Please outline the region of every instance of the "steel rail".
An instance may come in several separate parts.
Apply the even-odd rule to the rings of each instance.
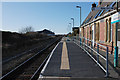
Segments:
[[[51,44],[46,46],[45,48],[41,50],[31,57],[16,67],[10,71],[6,74],[1,77],[0,76],[0,80],[1,80],[7,77],[13,73],[15,72],[15,70],[19,69],[19,68],[24,66],[24,64],[25,64],[29,61],[31,60],[39,54],[42,54],[40,53],[44,51],[51,46],[56,42],[60,39],[58,39],[52,43]]]
[[[41,71],[44,69],[42,68],[45,67],[49,59],[51,58],[52,54],[60,42],[57,43],[57,44],[47,57],[45,59],[39,67],[35,72],[31,78],[30,80],[36,80],[37,73],[41,70],[39,69],[42,69]],[[40,71],[40,73],[41,75],[42,73]],[[38,75],[38,77],[39,77],[39,76]]]
[[[40,47],[36,47],[31,49],[30,49],[19,54],[7,59],[2,61],[2,63],[5,63],[11,60],[23,55],[28,53],[29,52],[30,52]],[[51,38],[47,38],[47,40],[49,39]],[[46,39],[41,39],[44,40]]]

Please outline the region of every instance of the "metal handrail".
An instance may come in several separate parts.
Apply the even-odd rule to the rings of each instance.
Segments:
[[[89,46],[87,46],[84,42],[83,44],[85,45],[95,52],[97,54],[102,58],[105,60],[107,59],[104,57],[96,51]]]
[[[94,44],[95,43],[100,46],[104,48],[108,48],[107,47],[98,43],[94,41]],[[92,40],[85,38],[83,38],[89,41],[93,42]]]
[[[82,41],[79,41],[79,42],[84,45],[90,49],[92,50],[90,51],[94,51],[97,55],[97,62],[94,57],[87,52],[90,57],[95,61],[106,74],[106,77],[110,76],[108,74],[108,47],[102,45],[98,43],[94,42],[95,43],[97,44],[97,51],[92,48],[92,43],[90,48],[90,46],[88,46],[88,41],[91,41],[93,44],[93,41],[85,38],[84,39],[83,43]],[[99,46],[101,46],[105,48],[106,48],[106,58],[99,53]],[[106,69],[100,64],[99,63],[99,56],[106,61]],[[82,48],[81,44],[80,46],[81,48],[86,51],[86,49],[84,48]],[[87,40],[87,44],[86,45],[85,40]],[[74,41],[78,41],[79,40],[76,40]]]

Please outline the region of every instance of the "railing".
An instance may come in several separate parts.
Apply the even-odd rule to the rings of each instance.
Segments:
[[[78,42],[79,41],[80,42],[80,46],[83,50],[87,52],[87,53],[97,64],[106,74],[105,77],[108,77],[109,76],[108,71],[108,54],[109,52],[108,47],[102,45],[98,43],[94,42],[91,40],[85,38],[81,38],[77,40],[78,39],[71,38],[75,41]],[[106,57],[105,57],[99,53],[99,48],[100,46],[106,49]],[[99,61],[99,57],[101,57],[105,62],[106,60],[106,68],[101,65]],[[96,45],[97,45],[97,50],[95,50],[93,43]],[[93,54],[94,52],[97,56],[97,58],[95,59]],[[87,42],[87,43],[86,44],[86,42]],[[97,60],[96,61],[96,59],[97,59]]]

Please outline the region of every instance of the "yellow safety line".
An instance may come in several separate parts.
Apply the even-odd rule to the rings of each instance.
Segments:
[[[67,48],[65,40],[63,43],[62,54],[61,61],[61,65],[60,69],[65,70],[69,70],[70,69],[69,64],[68,53]]]

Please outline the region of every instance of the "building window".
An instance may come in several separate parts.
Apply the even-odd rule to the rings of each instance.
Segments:
[[[109,23],[108,25],[108,19],[106,19],[106,23],[105,32],[105,42],[109,41],[108,40],[108,27]]]
[[[98,42],[100,39],[100,26],[98,22]]]
[[[87,28],[84,28],[84,39],[86,36],[86,32],[85,29]]]
[[[112,41],[112,29],[111,22],[111,18],[108,20],[107,18],[106,23],[106,40],[104,41],[108,42]]]
[[[99,41],[100,37],[99,39],[100,35],[100,30],[99,23],[96,23],[96,41]]]
[[[109,35],[108,34],[109,30],[108,25],[109,27],[108,21],[107,19],[106,24],[106,30],[107,28],[106,32],[107,30],[106,35],[106,39],[107,37],[106,41],[108,41]]]
[[[87,27],[87,39],[89,39],[89,27]]]
[[[110,42],[112,42],[112,29],[111,18],[109,19],[110,31]]]
[[[90,40],[92,40],[92,34],[93,36],[92,31],[92,25],[90,28]]]

